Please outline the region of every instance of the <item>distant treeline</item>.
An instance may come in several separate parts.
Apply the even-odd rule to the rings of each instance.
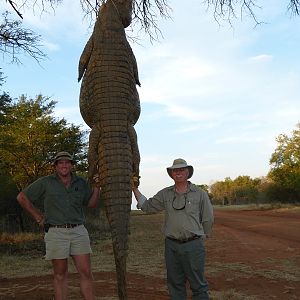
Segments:
[[[252,179],[250,176],[239,176],[235,179],[227,178],[223,181],[218,181],[208,186],[204,185],[200,186],[207,191],[213,204],[216,205],[231,205],[252,204],[275,203],[300,203],[299,190],[291,188],[285,187],[268,177],[264,177]]]

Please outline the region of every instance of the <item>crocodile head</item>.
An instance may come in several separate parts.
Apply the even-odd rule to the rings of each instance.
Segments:
[[[127,27],[131,24],[132,19],[133,1],[134,0],[110,0],[117,10],[120,18],[125,29]]]

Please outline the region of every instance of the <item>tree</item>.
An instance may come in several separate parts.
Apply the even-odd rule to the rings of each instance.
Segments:
[[[0,86],[2,86],[4,82],[5,78],[3,77],[3,73],[4,72],[0,71]],[[0,69],[1,71],[1,67]]]
[[[7,10],[2,15],[3,20],[0,24],[0,51],[12,57],[12,62],[16,62],[20,63],[19,55],[22,53],[28,54],[38,62],[47,57],[41,49],[41,36],[36,34],[29,29],[22,28],[22,23],[19,19],[23,19],[23,12],[25,13],[26,9],[31,9],[37,13],[41,14],[49,8],[55,12],[56,5],[62,4],[63,0],[6,0],[7,5],[13,8],[19,20],[9,20]],[[133,25],[136,25],[138,29],[144,30],[149,36],[151,40],[155,40],[162,34],[158,27],[157,22],[158,16],[169,19],[171,10],[167,0],[123,0],[126,1],[133,1]],[[207,0],[199,1],[199,5],[206,4],[207,8],[212,8],[214,17],[216,21],[225,20],[231,22],[232,19],[237,17],[236,11],[240,11],[241,17],[246,14],[250,15],[258,24],[259,22],[256,18],[256,11],[259,7],[258,0]],[[79,0],[81,5],[83,13],[87,17],[93,22],[98,13],[99,7],[108,0]],[[299,15],[300,11],[300,0],[286,0],[287,4],[287,10],[293,15]]]
[[[151,32],[151,28],[158,29],[157,24],[157,16],[168,17],[171,10],[167,0],[133,0],[133,20],[141,26],[147,33]],[[201,1],[199,0],[199,5],[204,4],[209,8],[213,7],[213,14],[216,20],[224,19],[229,21],[237,16],[236,11],[240,11],[241,18],[243,14],[249,14],[256,21],[256,10],[260,8],[258,0],[207,0]],[[7,0],[8,4],[10,4],[19,16],[22,17],[20,10],[22,8],[27,7],[36,9],[41,12],[45,11],[48,4],[55,11],[55,6],[63,2],[63,0],[14,0],[14,2]],[[97,16],[99,8],[106,0],[80,0],[80,2],[82,9],[85,14],[90,16],[92,15]],[[287,6],[287,10],[293,15],[299,15],[300,11],[300,1],[296,0],[286,0]]]
[[[237,17],[237,10],[242,18],[244,14],[250,15],[254,19],[256,23],[260,23],[256,17],[256,10],[260,8],[258,0],[238,0],[234,1],[230,0],[206,0],[202,2],[207,3],[207,6],[213,8],[213,13],[214,17],[217,21],[222,20],[226,20],[230,22],[233,19]],[[296,0],[286,0],[287,6],[287,10],[293,15],[299,15],[300,11],[300,1]]]
[[[260,179],[253,179],[249,177],[251,176],[238,176],[232,183],[231,189],[232,199],[235,204],[242,204],[255,203],[258,197],[258,186],[260,183]]]
[[[207,184],[201,184],[196,186],[198,186],[198,187],[202,189],[206,192],[207,192],[208,195],[211,200],[212,196],[210,192],[209,187]]]
[[[4,121],[4,118],[9,108],[10,104],[12,100],[8,94],[4,92],[2,93],[4,94],[0,95],[0,123],[1,125]]]
[[[49,101],[49,98],[39,95],[34,99],[28,99],[23,94],[17,102],[6,106],[6,113],[2,115],[2,120],[0,126],[0,159],[3,167],[19,189],[21,189],[38,178],[52,172],[52,161],[56,152],[63,150],[68,151],[74,155],[75,160],[79,161],[79,170],[86,170],[86,146],[87,148],[86,136],[87,132],[81,131],[80,127],[73,124],[67,124],[65,119],[58,120],[53,117],[53,111],[56,101]]]
[[[157,18],[159,14],[162,17],[169,17],[169,13],[171,9],[168,4],[167,0],[124,0],[133,2],[133,23],[137,24],[147,32],[152,37],[152,28],[155,31],[159,31],[157,24]],[[7,1],[9,5],[13,8],[19,17],[23,18],[23,15],[20,10],[24,11],[24,7],[31,8],[40,13],[46,12],[49,8],[55,11],[56,6],[62,3],[64,0],[16,0],[12,1]],[[94,21],[95,17],[97,17],[100,6],[108,0],[78,0],[80,2],[83,14],[87,17]]]
[[[22,27],[23,11],[25,15],[26,10],[31,9],[37,13],[41,14],[48,11],[49,7],[54,13],[57,6],[63,2],[63,0],[6,0],[6,3],[13,8],[16,13],[17,20],[8,19],[9,13],[6,11],[2,13],[2,20],[0,24],[0,51],[11,57],[12,62],[20,63],[19,55],[22,53],[28,54],[38,62],[47,57],[41,49],[41,36],[28,29]],[[157,25],[157,16],[169,17],[168,13],[170,9],[166,0],[155,0],[152,4],[152,0],[135,0],[133,7],[133,23],[144,29],[147,34],[153,39],[157,37],[160,31]],[[93,1],[87,0],[79,0],[81,5],[83,14],[93,23],[98,14],[99,7],[107,0],[97,0]]]
[[[225,178],[225,181],[218,181],[214,183],[210,186],[210,190],[212,197],[213,203],[215,204],[219,204],[224,205],[231,204],[232,198],[231,193],[231,189],[232,181],[229,176],[228,178]]]
[[[253,179],[248,176],[239,176],[233,180],[228,177],[223,181],[219,181],[212,184],[210,188],[211,194],[214,204],[219,204],[223,205],[230,204],[228,205],[236,204],[240,204],[257,203],[259,198],[259,187],[262,179],[257,178]]]
[[[270,161],[271,169],[268,175],[273,181],[279,185],[285,194],[288,194],[288,198],[287,201],[300,201],[300,123],[298,123],[295,130],[292,132],[291,136],[284,134],[279,135],[276,140],[278,144],[277,147],[271,157]]]
[[[0,199],[0,218],[5,214],[16,214],[18,207],[16,200],[17,191],[17,187],[11,179],[11,177],[6,174],[0,163],[0,190],[1,194]]]

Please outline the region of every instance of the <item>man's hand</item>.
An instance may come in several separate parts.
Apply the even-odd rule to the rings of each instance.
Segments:
[[[98,188],[100,188],[100,181],[98,173],[97,175],[96,173],[93,177],[92,187],[93,186],[94,186]]]
[[[43,228],[44,226],[45,221],[45,217],[43,215],[41,216],[37,218],[36,217],[36,221],[39,227]]]
[[[131,182],[132,188],[133,189],[138,187],[140,183],[139,178],[140,180],[140,176],[133,176],[132,179],[132,184]]]

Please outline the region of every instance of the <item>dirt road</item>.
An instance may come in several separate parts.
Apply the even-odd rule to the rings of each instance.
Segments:
[[[206,240],[207,256],[207,264],[206,273],[210,288],[211,299],[223,300],[227,299],[240,300],[269,299],[287,300],[300,299],[300,209],[294,210],[253,211],[216,210],[214,231],[212,237]],[[52,275],[47,276],[18,278],[13,279],[2,276],[0,280],[0,299],[7,300],[11,299],[30,300],[39,299],[43,300],[52,299]],[[166,288],[165,278],[134,273],[128,272],[128,291],[129,299],[161,300],[169,299]],[[116,278],[114,272],[94,272],[97,299],[117,299],[116,284]],[[70,299],[81,299],[78,284],[78,278],[76,274],[71,274],[69,281]],[[150,226],[161,227],[156,218]]]
[[[216,224],[213,239],[207,243],[208,247],[208,270],[220,267],[224,271],[217,274],[211,273],[208,277],[212,290],[216,291],[233,290],[242,295],[256,297],[253,299],[300,299],[300,211],[278,210],[272,211],[216,211]]]

